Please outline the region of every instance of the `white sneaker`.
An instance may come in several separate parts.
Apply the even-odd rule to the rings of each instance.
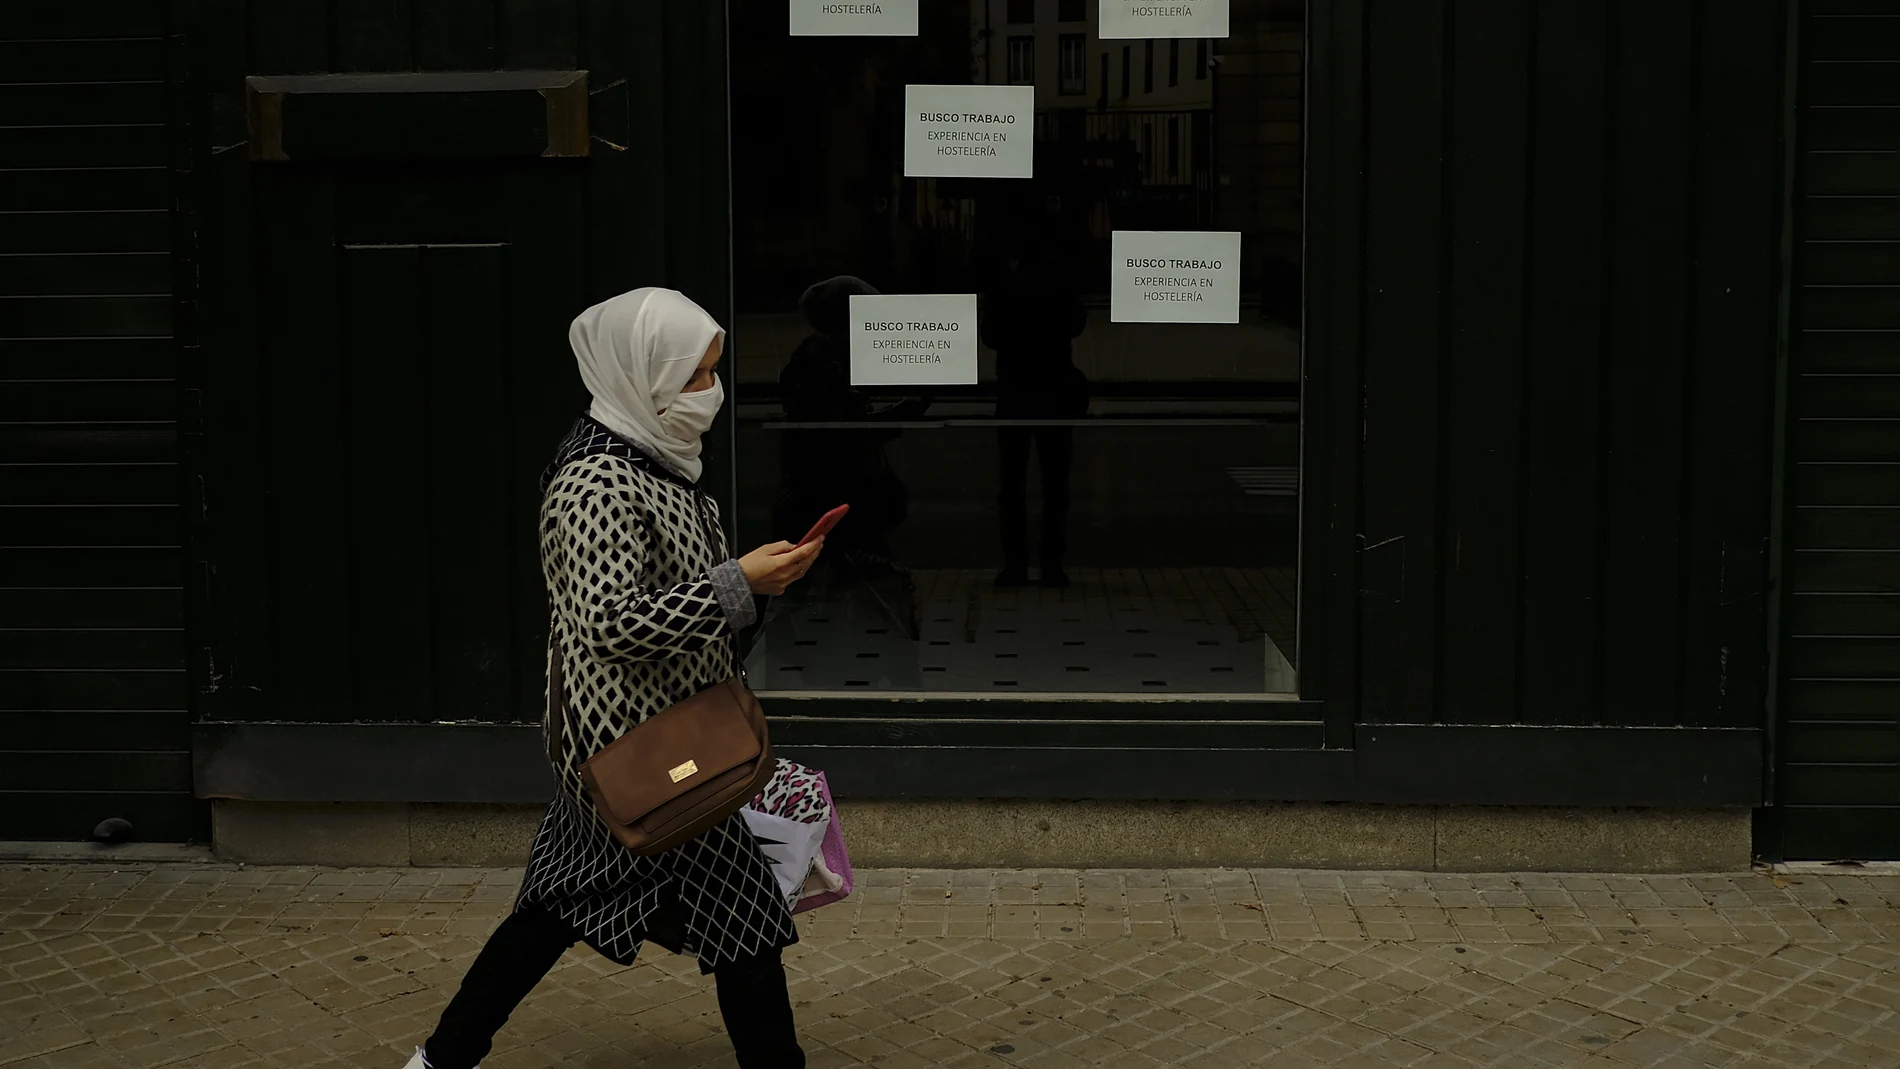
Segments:
[[[414,1054],[408,1063],[407,1062],[403,1069],[432,1069],[426,1059],[422,1048],[417,1048]],[[479,1064],[475,1069],[480,1069]]]

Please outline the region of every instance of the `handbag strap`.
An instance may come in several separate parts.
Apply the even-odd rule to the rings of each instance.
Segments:
[[[549,640],[548,659],[548,689],[545,728],[548,756],[551,764],[558,767],[562,764],[561,743],[570,726],[564,683],[564,658],[557,639],[551,628]]]

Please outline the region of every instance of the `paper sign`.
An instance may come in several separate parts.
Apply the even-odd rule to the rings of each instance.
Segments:
[[[910,385],[970,385],[978,382],[975,294],[953,295],[853,295],[850,299],[850,383],[860,386]]]
[[[852,2],[837,0],[790,0],[790,35],[797,36],[865,35],[870,36],[917,36],[919,31],[918,0],[859,0]]]
[[[906,87],[905,172],[906,177],[975,177],[1030,178],[1033,170],[1035,88],[1031,86],[953,85],[910,85]]]
[[[1112,236],[1111,322],[1192,323],[1238,323],[1239,317],[1241,235],[1237,233],[1201,232],[1115,231]]]
[[[1104,39],[1178,38],[1227,38],[1230,32],[1230,0],[1099,0],[1099,38]]]

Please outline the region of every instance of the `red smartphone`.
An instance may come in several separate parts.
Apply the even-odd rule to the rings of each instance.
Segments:
[[[828,512],[817,521],[813,527],[800,541],[797,545],[802,547],[827,534],[843,519],[850,510],[850,506],[846,504],[837,507]]]

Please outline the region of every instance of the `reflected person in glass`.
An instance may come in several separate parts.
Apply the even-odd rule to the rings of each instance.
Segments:
[[[886,456],[886,446],[902,433],[896,429],[809,426],[813,424],[887,422],[920,418],[930,406],[929,397],[913,397],[879,407],[850,383],[848,342],[850,297],[880,292],[860,278],[843,274],[809,286],[800,299],[800,308],[811,330],[793,352],[778,380],[786,421],[803,425],[787,431],[783,445],[781,487],[773,509],[774,536],[795,542],[830,508],[849,503],[852,511],[827,540],[828,552],[805,592],[812,599],[827,597],[841,579],[863,581],[911,638],[916,634],[914,586],[910,572],[896,557],[890,538],[908,515],[909,491]]]
[[[1004,565],[995,582],[1002,587],[1023,586],[1029,582],[1028,472],[1032,449],[1039,462],[1042,502],[1040,581],[1047,587],[1062,588],[1070,584],[1065,568],[1075,421],[1087,415],[1089,383],[1073,361],[1072,344],[1086,326],[1086,311],[1078,293],[1068,281],[1060,258],[1045,243],[1022,241],[1014,244],[982,304],[981,340],[996,353],[997,418],[1013,422],[999,429],[999,516]]]

